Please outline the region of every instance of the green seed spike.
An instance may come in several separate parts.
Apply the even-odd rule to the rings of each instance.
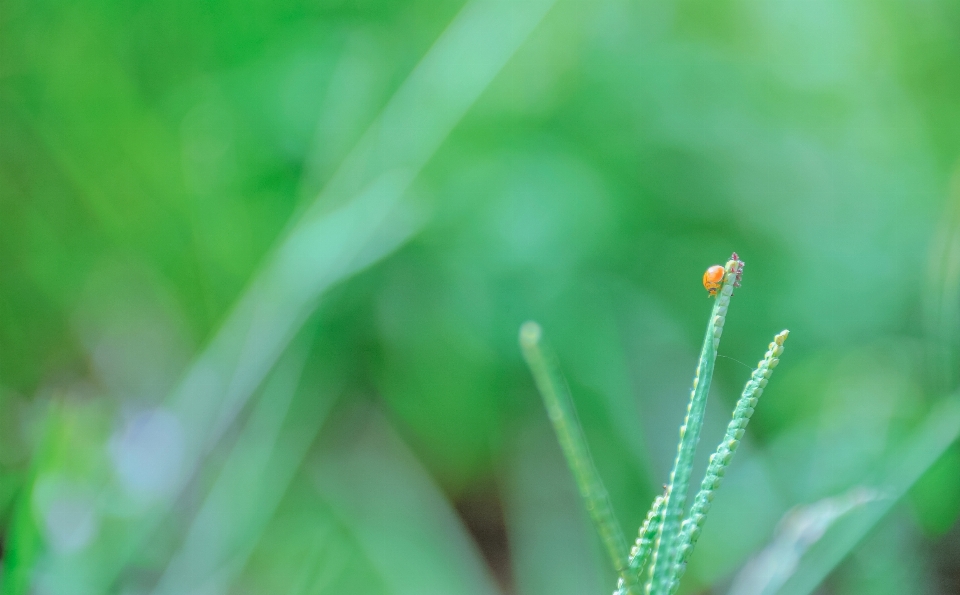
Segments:
[[[785,329],[775,337],[764,357],[745,386],[736,406],[724,437],[714,454],[710,457],[708,467],[687,519],[682,524],[677,553],[675,574],[670,590],[671,594],[676,592],[690,556],[697,542],[712,501],[733,455],[735,454],[750,418],[773,370],[776,366],[783,351],[783,345],[790,332]]]
[[[680,438],[677,457],[670,476],[670,480],[665,497],[664,515],[652,557],[652,576],[646,590],[650,595],[667,595],[672,585],[683,509],[686,502],[695,451],[701,433],[707,398],[712,377],[717,350],[731,296],[742,272],[743,263],[734,254],[724,267],[726,271],[722,286],[716,297],[704,340],[685,421],[680,430]]]
[[[629,570],[626,540],[616,519],[606,490],[592,461],[582,429],[578,421],[567,383],[561,373],[555,358],[543,339],[541,327],[533,321],[522,324],[519,340],[523,353],[545,405],[559,442],[583,499],[613,564],[626,587],[625,594],[637,595],[638,591],[634,574]]]
[[[629,569],[633,574],[638,583],[642,580],[645,568],[653,549],[654,544],[663,516],[664,496],[658,495],[638,532],[638,537],[630,553],[628,564]],[[624,580],[620,579],[614,595],[625,595],[627,591]]]

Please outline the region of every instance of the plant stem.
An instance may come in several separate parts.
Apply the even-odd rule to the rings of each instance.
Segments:
[[[726,469],[733,457],[765,386],[783,351],[783,344],[789,333],[785,330],[778,334],[770,344],[768,350],[746,384],[734,410],[725,435],[714,454],[710,457],[706,473],[687,518],[682,524],[678,545],[674,576],[670,591],[673,594],[677,589],[687,563],[699,537],[712,501],[725,473]]]
[[[630,570],[638,584],[642,579],[646,565],[653,550],[655,540],[662,522],[663,514],[664,495],[658,495],[654,502],[638,532],[638,537],[630,553],[628,564]],[[620,579],[614,595],[625,595],[627,586],[624,580]]]
[[[522,324],[520,332],[520,344],[526,361],[531,371],[546,408],[559,442],[583,499],[613,564],[626,586],[626,593],[633,595],[637,593],[636,579],[628,567],[627,542],[615,516],[606,490],[591,458],[583,432],[578,420],[567,384],[559,369],[556,359],[543,339],[541,327],[533,321]]]
[[[683,509],[686,502],[695,451],[700,435],[719,342],[734,285],[738,279],[743,262],[734,259],[727,262],[725,268],[727,272],[722,286],[716,297],[705,336],[695,377],[686,419],[680,430],[680,439],[677,456],[671,474],[665,497],[664,519],[654,549],[652,565],[652,576],[647,586],[647,592],[653,595],[667,595],[671,586]]]

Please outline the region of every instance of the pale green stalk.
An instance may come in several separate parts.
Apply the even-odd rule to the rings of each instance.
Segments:
[[[658,495],[638,532],[638,537],[630,553],[628,564],[629,569],[633,574],[637,583],[641,582],[647,562],[653,550],[654,543],[662,521],[663,513],[664,495]],[[621,577],[614,595],[626,595],[627,589],[625,582]]]
[[[652,557],[652,577],[647,586],[647,592],[653,595],[666,595],[670,590],[673,578],[682,515],[687,496],[695,451],[701,433],[707,398],[713,373],[717,350],[731,296],[743,265],[742,261],[732,259],[725,264],[726,273],[722,286],[716,297],[704,340],[685,421],[681,429],[677,456],[666,492],[664,517]]]
[[[534,322],[527,322],[520,329],[520,343],[523,353],[545,405],[559,442],[583,499],[611,560],[626,588],[626,593],[636,594],[636,583],[633,573],[629,571],[626,540],[616,519],[606,490],[591,458],[583,432],[577,418],[567,384],[560,371],[555,358],[544,343],[540,326]]]
[[[679,538],[673,579],[670,592],[674,593],[685,570],[687,563],[699,537],[712,501],[725,473],[726,469],[735,453],[764,388],[783,351],[783,344],[790,332],[784,330],[776,336],[745,387],[737,403],[725,435],[714,454],[710,458],[706,473],[687,518],[683,521]]]

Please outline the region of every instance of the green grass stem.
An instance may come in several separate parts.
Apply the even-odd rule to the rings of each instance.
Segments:
[[[613,595],[637,595],[641,584],[646,595],[673,595],[677,590],[688,561],[698,540],[716,492],[741,440],[758,401],[782,353],[788,330],[777,334],[741,393],[724,437],[709,461],[706,473],[688,514],[684,516],[694,457],[701,431],[719,343],[733,290],[739,286],[743,265],[735,252],[722,271],[712,269],[704,276],[705,284],[715,298],[694,380],[686,416],[681,429],[676,459],[663,495],[656,498],[628,555],[624,537],[615,519],[607,493],[593,463],[565,380],[553,355],[543,339],[542,329],[534,322],[527,322],[520,329],[520,344],[578,487],[620,578]],[[711,282],[715,281],[724,272],[719,292]]]
[[[784,330],[776,336],[762,359],[746,384],[736,405],[724,437],[714,454],[710,457],[706,473],[687,518],[683,521],[678,544],[674,575],[670,591],[673,594],[679,586],[679,581],[685,571],[687,563],[699,537],[716,491],[719,487],[727,467],[736,451],[758,401],[783,351],[783,344],[790,332]]]
[[[726,273],[722,286],[715,299],[704,340],[685,421],[680,430],[680,439],[677,456],[671,474],[665,497],[664,516],[652,555],[652,576],[646,590],[653,595],[668,595],[673,581],[683,510],[686,502],[695,451],[699,440],[719,342],[733,289],[743,265],[742,261],[733,258],[725,264]]]
[[[629,555],[628,566],[638,584],[643,583],[644,572],[653,549],[663,516],[664,495],[658,495],[654,502],[638,532],[638,537]],[[626,595],[626,582],[621,578],[614,595]]]
[[[544,341],[541,327],[536,322],[526,322],[520,329],[520,346],[543,400],[560,445],[582,497],[611,560],[625,586],[624,593],[637,594],[636,580],[628,565],[627,542],[613,512],[609,497],[590,455],[584,435],[576,414],[567,383],[560,370],[556,359]]]

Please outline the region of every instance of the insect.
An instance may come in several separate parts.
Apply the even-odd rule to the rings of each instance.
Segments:
[[[703,276],[703,285],[711,297],[715,297],[722,284],[726,271],[724,267],[720,265],[714,265],[707,269]]]

